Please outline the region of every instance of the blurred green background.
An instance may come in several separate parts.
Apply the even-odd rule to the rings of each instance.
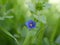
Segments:
[[[0,45],[60,45],[60,13],[59,6],[60,4],[53,4],[49,3],[49,0],[0,0]],[[34,20],[36,23],[36,28],[30,30],[26,27],[25,23],[29,20]]]

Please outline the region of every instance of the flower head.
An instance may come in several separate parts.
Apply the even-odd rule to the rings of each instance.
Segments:
[[[32,21],[34,20],[28,20],[30,21],[26,22],[26,25],[29,29],[37,27],[36,26],[36,22]]]

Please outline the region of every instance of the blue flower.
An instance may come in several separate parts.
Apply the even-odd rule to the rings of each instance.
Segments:
[[[26,25],[29,29],[37,27],[36,26],[36,22],[32,21],[34,20],[28,20],[30,21],[26,22]]]

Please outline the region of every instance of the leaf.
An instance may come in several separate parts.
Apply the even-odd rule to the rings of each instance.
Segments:
[[[34,16],[38,21],[43,23],[44,24],[48,23],[46,22],[46,18],[43,14],[42,16],[40,15],[41,16],[34,15]]]
[[[30,2],[28,4],[27,2],[29,10],[34,13],[36,9],[35,8],[34,4]]]
[[[12,35],[6,30],[0,27],[0,31],[4,32],[5,34],[9,36],[9,38],[10,38],[14,39],[17,45],[19,45],[19,44],[16,38]]]
[[[43,45],[50,45],[49,41],[47,37],[46,36],[43,40]]]
[[[56,40],[55,43],[60,44],[60,35],[59,35]]]

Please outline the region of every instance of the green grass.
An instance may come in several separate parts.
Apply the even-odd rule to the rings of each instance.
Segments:
[[[31,2],[26,2],[26,0],[0,0],[0,45],[60,45],[60,12],[56,9],[54,5],[50,5],[48,2],[48,0],[43,0],[41,3],[41,0],[38,1],[38,2],[35,0],[31,0]],[[32,29],[28,29],[26,25],[24,24],[29,20],[34,20],[36,23],[36,28]]]

